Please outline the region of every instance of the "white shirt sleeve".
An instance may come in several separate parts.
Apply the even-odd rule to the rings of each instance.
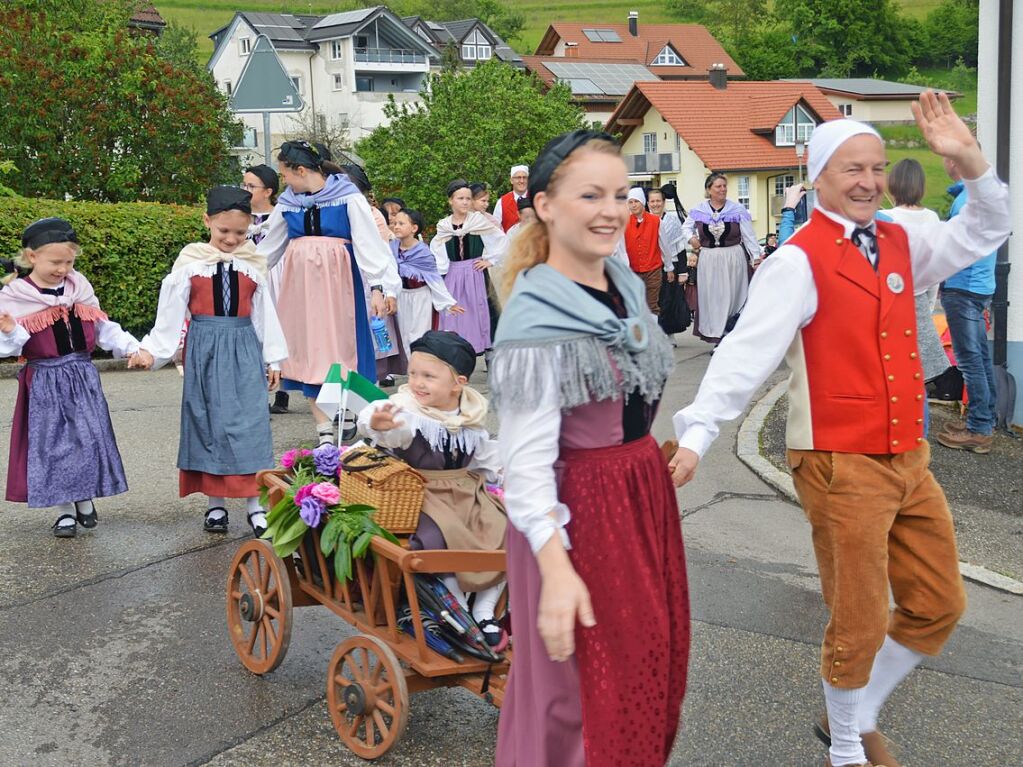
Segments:
[[[430,243],[430,248],[436,260],[439,273],[442,275],[446,275],[450,267],[450,262],[446,248],[446,242],[439,242],[439,236],[435,236]]]
[[[996,176],[992,167],[976,180],[964,180],[969,200],[957,216],[945,222],[903,225],[908,237],[913,270],[914,290],[919,291],[941,282],[977,260],[988,255],[1004,243],[1011,231],[1011,215],[1008,188]]]
[[[439,312],[444,312],[457,304],[443,280],[439,280],[432,282],[428,282],[427,286],[430,290],[432,302],[434,309]]]
[[[265,284],[257,287],[252,299],[252,317],[253,327],[262,346],[264,361],[273,370],[279,370],[281,362],[287,359],[288,353],[286,342],[275,308],[269,297],[269,288]]]
[[[487,482],[494,483],[500,481],[501,466],[498,441],[487,436],[480,443],[469,462],[468,468],[483,475]]]
[[[611,257],[617,259],[626,265],[629,265],[628,255],[625,244],[624,236],[617,244],[614,251],[612,252]]]
[[[0,332],[0,357],[11,357],[20,355],[23,347],[31,338],[30,332],[18,323],[10,333],[6,333]]]
[[[567,533],[564,528],[570,518],[570,510],[558,500],[554,466],[558,458],[561,421],[561,410],[553,397],[551,402],[527,411],[514,409],[513,405],[500,414],[501,429],[498,440],[498,454],[504,469],[505,506],[509,520],[528,540],[534,553],[538,552],[557,531],[566,549],[570,547]],[[544,390],[558,392],[552,369]]]
[[[688,215],[682,225],[682,235],[683,243],[687,245],[694,235],[696,228],[696,223],[692,216]]]
[[[484,246],[483,258],[490,261],[495,266],[499,266],[503,261],[507,253],[509,242],[508,237],[502,230],[495,233],[481,236]]]
[[[398,424],[394,429],[383,431],[374,430],[370,425],[370,418],[374,413],[390,400],[379,400],[368,405],[360,411],[357,421],[359,432],[372,440],[379,446],[392,449],[406,449],[412,444],[415,434],[407,418],[403,418],[401,413],[396,414],[395,419]]]
[[[351,227],[353,251],[360,270],[369,285],[381,285],[386,296],[395,297],[401,289],[401,280],[397,270],[397,264],[386,242],[381,239],[381,235],[369,204],[362,195],[353,195],[348,198],[347,211]]]
[[[812,320],[817,308],[817,294],[809,262],[804,252],[795,246],[786,245],[775,251],[757,270],[750,286],[749,297],[735,329],[723,339],[712,358],[693,403],[675,414],[673,421],[680,446],[690,449],[702,456],[719,433],[719,425],[740,415],[755,392],[780,363],[798,331]]]
[[[740,229],[743,243],[746,249],[748,258],[751,262],[761,256],[761,248],[758,241],[751,221],[744,220],[740,222]]]
[[[266,256],[268,273],[278,263],[283,256],[289,243],[287,224],[279,206],[275,206],[266,223],[267,233],[256,247],[257,253]]]
[[[95,342],[100,348],[112,352],[115,358],[122,358],[135,353],[140,347],[139,341],[131,334],[123,330],[118,323],[110,320],[101,320],[95,323],[96,331]]]
[[[172,359],[180,343],[183,324],[188,315],[188,303],[190,296],[190,280],[180,279],[173,273],[164,278],[162,283],[155,323],[153,328],[140,342],[140,347],[150,353],[154,358],[154,370],[164,365]]]
[[[502,202],[503,196],[498,197],[492,214],[495,218],[500,225],[503,220],[503,207]]]

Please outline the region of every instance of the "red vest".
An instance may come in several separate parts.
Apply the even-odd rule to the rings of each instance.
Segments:
[[[514,225],[519,222],[520,218],[516,199],[513,192],[508,192],[500,198],[502,212],[501,221],[501,225],[505,233]]]
[[[916,449],[923,441],[924,383],[916,336],[916,319],[908,239],[900,225],[877,221],[878,264],[876,272],[854,243],[844,237],[843,226],[815,210],[809,223],[787,241],[805,251],[813,274],[818,299],[815,317],[795,339],[786,356],[791,370],[787,440],[789,448],[867,454],[894,454]]]
[[[646,273],[664,267],[659,242],[659,231],[660,221],[658,217],[645,212],[642,223],[638,223],[636,216],[630,215],[625,227],[625,240],[626,250],[631,268],[638,273]]]

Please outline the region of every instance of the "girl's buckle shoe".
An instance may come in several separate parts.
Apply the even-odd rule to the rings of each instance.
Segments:
[[[228,530],[228,515],[227,510],[222,507],[214,507],[207,510],[205,514],[204,525],[203,525],[205,531],[218,533],[226,533]],[[217,510],[225,512],[222,517],[215,519],[210,519],[210,513]]]
[[[54,536],[60,538],[72,538],[76,536],[77,532],[77,526],[75,517],[69,514],[62,514],[57,520],[52,527]],[[71,520],[72,524],[68,525],[62,525],[61,522],[66,519]]]
[[[77,523],[88,530],[96,527],[98,522],[98,516],[94,502],[91,502],[92,510],[91,514],[83,514],[80,509],[80,504],[89,503],[82,501],[76,501],[74,504],[75,508]]]

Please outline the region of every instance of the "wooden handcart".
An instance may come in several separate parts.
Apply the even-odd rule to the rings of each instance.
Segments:
[[[319,531],[311,528],[296,553],[282,561],[266,540],[244,541],[232,561],[227,586],[227,622],[232,643],[244,667],[262,676],[276,668],[283,660],[289,645],[295,607],[324,605],[361,632],[339,643],[327,668],[327,702],[334,726],[344,743],[361,758],[374,759],[384,755],[399,739],[408,721],[410,693],[441,687],[461,686],[500,708],[510,667],[511,651],[505,651],[504,661],[493,664],[470,657],[459,663],[428,648],[413,579],[416,573],[505,572],[506,562],[504,551],[412,551],[375,536],[367,559],[355,559],[353,580],[340,583],[320,550]],[[271,504],[276,504],[288,488],[283,471],[263,471],[257,480],[269,490]],[[398,610],[404,599],[410,605],[415,638],[398,628]]]

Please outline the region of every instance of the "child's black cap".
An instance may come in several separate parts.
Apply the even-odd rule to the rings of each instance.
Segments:
[[[476,361],[476,353],[474,347],[466,340],[456,333],[451,331],[429,331],[421,337],[410,344],[410,351],[428,353],[438,358],[450,366],[459,374],[468,377],[474,372]]]

